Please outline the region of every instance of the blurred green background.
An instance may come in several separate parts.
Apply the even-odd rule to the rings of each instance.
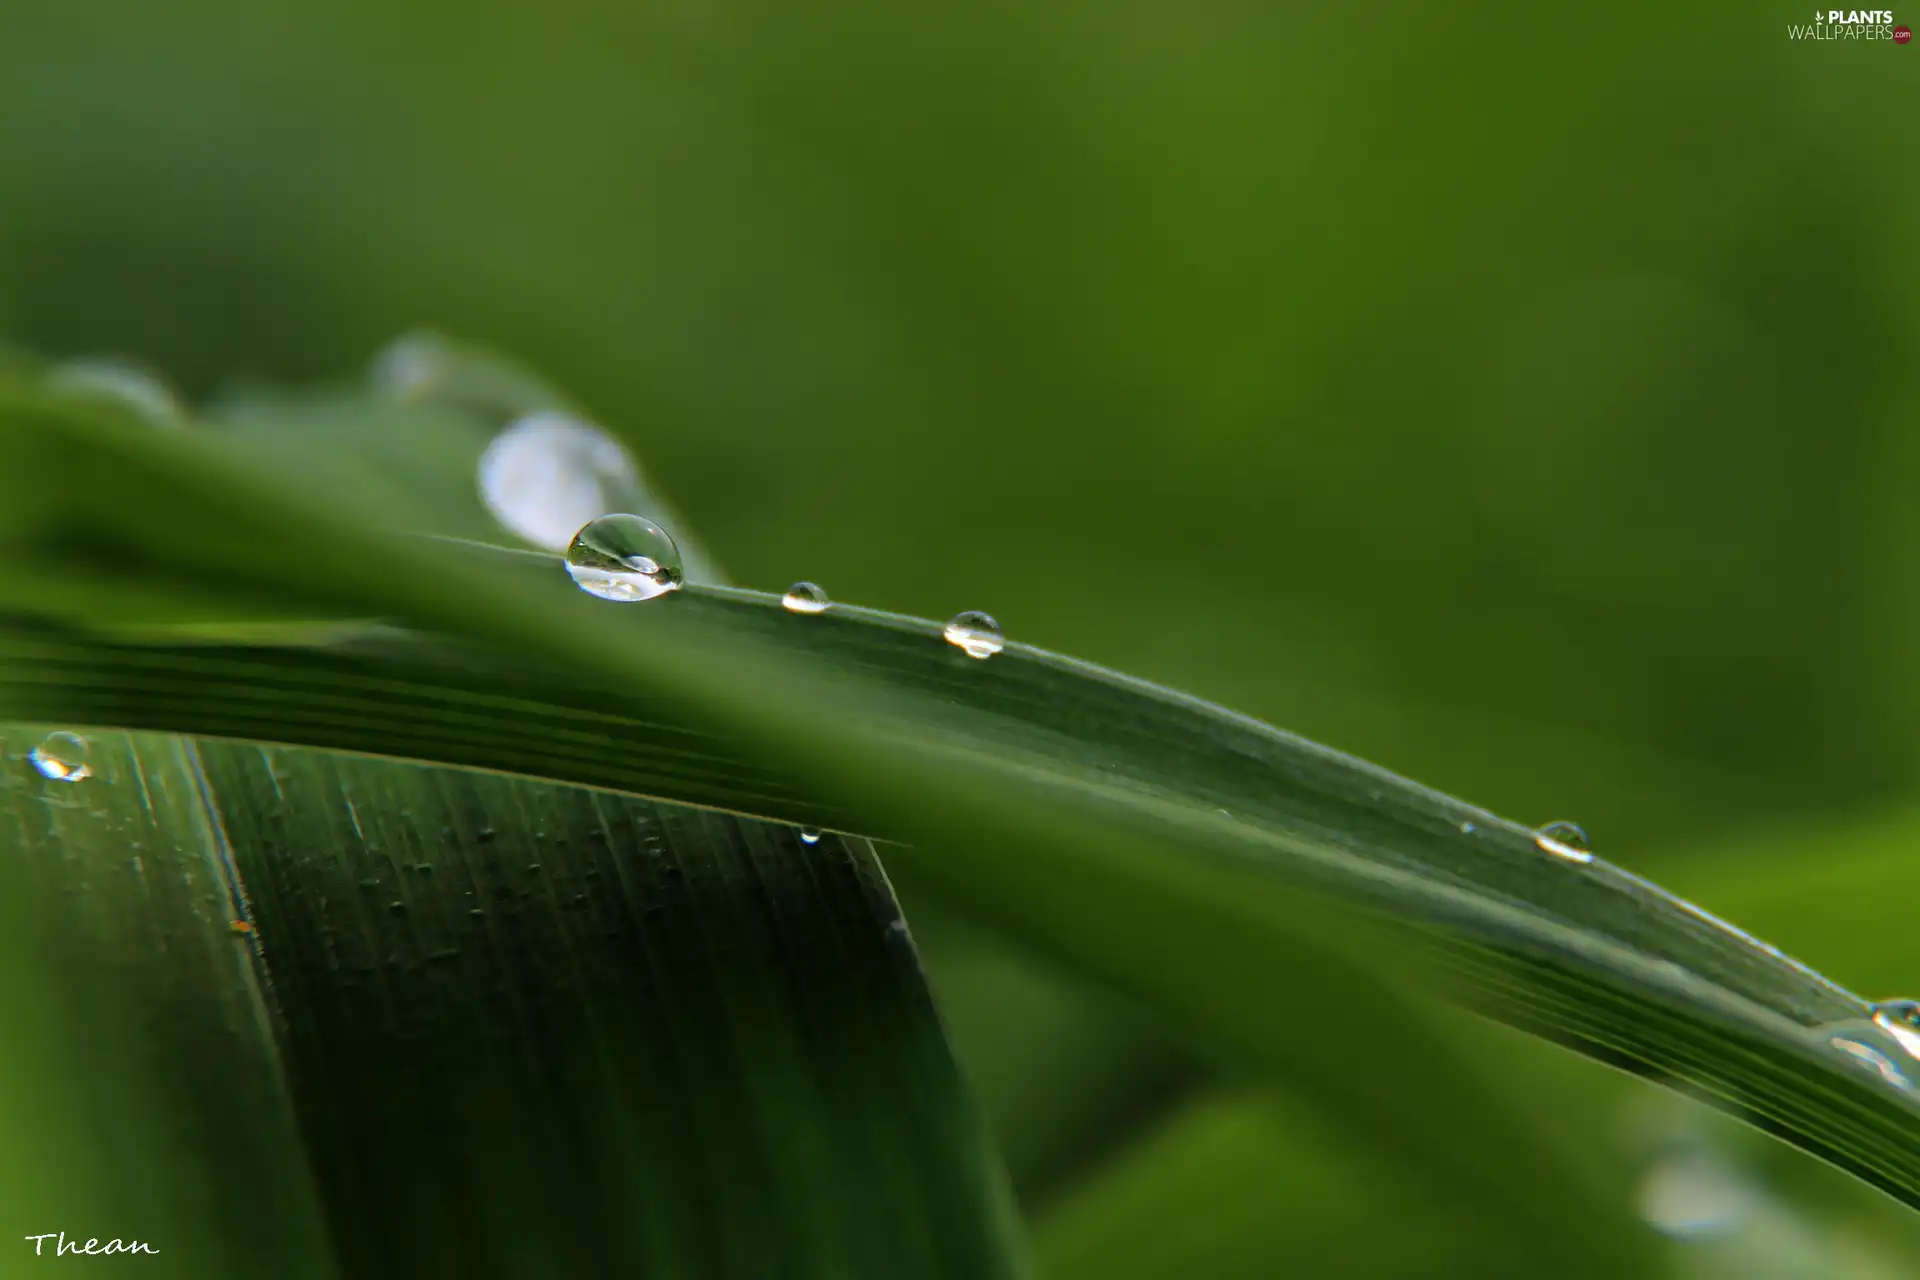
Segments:
[[[1905,152],[1920,106],[1920,52],[1886,43],[1791,43],[1798,6],[1676,3],[1316,6],[1208,0],[939,5],[683,0],[652,4],[13,0],[0,9],[0,341],[54,356],[110,350],[149,360],[200,401],[240,386],[349,378],[396,333],[424,324],[525,357],[625,437],[739,582],[769,589],[811,577],[839,599],[935,617],[986,608],[1017,637],[1207,696],[1529,822],[1580,820],[1603,856],[1671,883],[1869,995],[1920,993],[1920,955],[1904,926],[1920,871],[1914,776],[1920,749],[1920,399],[1911,370],[1920,346],[1920,173]],[[1272,1158],[1314,1138],[1261,1107],[1193,1099],[1206,1073],[1096,995],[1064,986],[960,925],[916,913],[954,1033],[1030,1207],[1065,1205],[1044,1249],[1075,1249],[1074,1199],[1197,1105],[1197,1143],[1272,1129]],[[1909,1234],[1880,1202],[1774,1154],[1784,1189]],[[1626,1086],[1528,1045],[1594,1089]],[[1270,1274],[1214,1258],[1196,1274]]]

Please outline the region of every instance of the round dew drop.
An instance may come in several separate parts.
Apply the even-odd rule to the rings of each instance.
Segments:
[[[817,844],[822,837],[820,831],[810,828],[802,828],[799,833],[800,838],[803,843],[810,845]]]
[[[1582,863],[1590,863],[1593,859],[1586,833],[1578,826],[1570,822],[1553,822],[1539,829],[1535,835],[1535,844],[1542,851],[1567,860]]]
[[[417,330],[401,335],[376,354],[369,367],[369,380],[376,391],[403,400],[420,398],[436,384],[447,377],[453,363],[450,345],[444,337],[429,331]]]
[[[87,741],[78,735],[65,731],[58,731],[48,735],[29,752],[29,761],[42,776],[51,780],[70,783],[79,782],[93,775],[88,762],[90,751]]]
[[[611,514],[590,521],[576,533],[566,551],[567,572],[581,589],[606,600],[633,602],[654,599],[679,589],[685,580],[680,552],[670,535],[654,522],[632,514]]]
[[[1002,651],[1004,644],[1004,637],[1000,626],[994,618],[984,612],[968,611],[959,614],[946,624],[943,633],[946,642],[959,648],[971,658],[985,660]]]
[[[1902,999],[1876,1003],[1873,1007],[1872,1018],[1874,1025],[1891,1038],[1912,1058],[1920,1061],[1920,1001]]]
[[[815,583],[802,581],[794,584],[787,590],[782,599],[783,608],[791,612],[804,615],[815,615],[826,612],[831,603],[825,591]]]
[[[1920,1001],[1908,999],[1900,999],[1877,1002],[1872,1006],[1876,1022],[1883,1019],[1895,1021],[1916,1030],[1920,1030]]]

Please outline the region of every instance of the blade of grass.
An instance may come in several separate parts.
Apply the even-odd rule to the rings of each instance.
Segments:
[[[249,938],[229,928],[238,911],[227,860],[192,753],[179,739],[154,734],[94,733],[81,783],[44,777],[27,759],[46,729],[0,726],[0,1005],[8,1014],[7,1052],[0,1056],[0,1202],[6,1206],[5,1270],[15,1275],[58,1264],[61,1241],[20,1239],[58,1231],[77,1249],[89,1240],[139,1242],[155,1252],[134,1254],[140,1274],[181,1278],[254,1274],[263,1266],[294,1280],[340,1277],[323,1209],[300,1149],[295,1114]]]
[[[343,1259],[356,1276],[1012,1277],[1018,1255],[1000,1173],[963,1091],[872,851],[831,838],[809,847],[793,829],[572,787],[297,750],[202,744],[278,999],[303,1130]]]
[[[1601,865],[1574,868],[1542,855],[1526,832],[1347,759],[1173,695],[1016,647],[981,669],[940,646],[925,626],[843,611],[808,635],[767,601],[712,594],[617,618],[565,589],[544,591],[440,552],[381,538],[294,501],[203,446],[164,447],[78,419],[22,407],[4,443],[47,477],[8,526],[20,574],[9,593],[16,606],[110,619],[106,598],[129,566],[166,589],[220,588],[271,618],[371,614],[474,638],[523,657],[521,692],[479,714],[389,716],[384,741],[359,746],[595,781],[803,821],[823,814],[921,845],[912,856],[958,900],[1090,972],[1127,987],[1221,1045],[1338,1098],[1344,1114],[1472,1181],[1501,1185],[1568,1240],[1615,1233],[1595,1213],[1561,1214],[1540,1179],[1512,1172],[1548,1155],[1528,1135],[1500,1132],[1497,1159],[1474,1156],[1422,1103],[1457,1086],[1450,1053],[1392,991],[1293,941],[1315,932],[1284,890],[1299,881],[1335,890],[1471,940],[1476,955],[1544,954],[1576,964],[1641,1002],[1663,999],[1684,1010],[1683,1025],[1710,1045],[1720,1022],[1754,1022],[1813,1078],[1849,1100],[1867,1088],[1755,997],[1769,980],[1845,1005],[1845,998]],[[1314,1017],[1393,1023],[1422,1070],[1385,1098],[1300,1041]],[[286,699],[247,724],[246,695],[225,705],[200,677],[187,678],[196,705],[165,708],[200,730],[340,742],[321,695],[303,726]],[[9,696],[26,703],[48,678],[62,680],[63,714],[80,714],[103,672],[50,674],[58,656],[21,650]],[[1316,964],[1346,983],[1340,999],[1249,997],[1245,976]],[[459,686],[457,659],[393,663],[389,653],[377,696]],[[364,680],[340,654],[304,655],[307,675],[286,672],[292,650],[275,650],[275,686]],[[179,489],[159,521],[128,517],[117,497]],[[481,725],[511,705],[519,742],[485,741]],[[295,547],[307,553],[297,593],[274,570]],[[116,478],[83,494],[73,479],[105,471]],[[497,666],[479,678],[496,694],[506,683]],[[470,679],[455,703],[484,697]],[[161,665],[197,661],[176,650]]]

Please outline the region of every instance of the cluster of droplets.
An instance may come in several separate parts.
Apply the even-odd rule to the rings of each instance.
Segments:
[[[90,748],[86,739],[69,731],[57,731],[49,734],[28,752],[29,763],[43,778],[64,783],[77,783],[93,775],[89,762]]]
[[[560,410],[540,409],[515,417],[492,439],[478,463],[477,485],[482,502],[503,527],[531,544],[563,553],[568,574],[581,589],[602,599],[628,603],[662,598],[682,588],[687,578],[683,553],[665,527],[629,509],[644,499],[637,465],[619,442],[591,424]],[[374,361],[374,385],[398,399],[417,399],[451,376],[456,356],[447,341],[431,334],[411,334],[395,342]],[[987,613],[968,611],[956,615],[942,628],[943,639],[972,659],[983,660],[1002,652],[1005,642],[999,623]],[[800,580],[787,589],[780,600],[785,611],[804,616],[825,614],[833,604],[819,584]]]

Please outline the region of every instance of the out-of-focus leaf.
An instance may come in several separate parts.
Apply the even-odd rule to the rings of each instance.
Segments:
[[[1175,1113],[1119,1159],[1050,1210],[1035,1227],[1036,1251],[1049,1280],[1153,1280],[1168,1276],[1192,1276],[1215,1280],[1260,1280],[1277,1275],[1338,1276],[1345,1280],[1409,1280],[1489,1274],[1472,1240],[1470,1226],[1444,1213],[1444,1198],[1398,1188],[1392,1193],[1366,1176],[1367,1168],[1271,1098],[1224,1095],[1199,1099]]]

